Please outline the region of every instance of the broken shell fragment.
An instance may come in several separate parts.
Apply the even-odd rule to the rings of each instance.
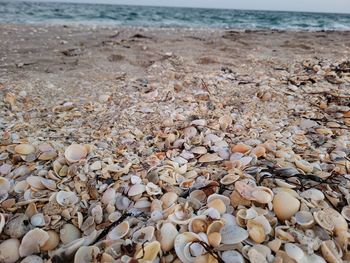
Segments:
[[[161,248],[160,244],[158,241],[155,241],[148,243],[136,253],[135,258],[137,258],[140,263],[143,263],[152,262],[156,259]]]
[[[130,229],[130,226],[128,221],[124,221],[118,225],[109,232],[107,236],[108,239],[115,240],[121,239],[127,235]]]

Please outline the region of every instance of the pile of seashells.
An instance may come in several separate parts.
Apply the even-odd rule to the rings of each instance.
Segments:
[[[245,117],[219,110],[206,118],[195,117],[179,112],[163,120],[158,129],[146,135],[137,128],[121,131],[115,144],[111,136],[109,151],[96,140],[91,142],[47,139],[20,138],[9,125],[0,135],[0,262],[80,262],[170,262],[199,263],[204,262],[233,263],[254,262],[338,263],[350,261],[348,223],[350,219],[350,108],[341,101],[324,98],[322,92],[313,96],[315,103],[293,108],[294,115],[290,114],[292,107],[286,102],[282,112],[274,111],[279,118],[269,120],[256,118],[280,92],[290,92],[291,87],[277,91],[261,88],[253,102],[247,104],[249,111],[256,107],[254,114],[242,113]],[[64,112],[65,120],[84,118],[70,107],[55,108],[55,115]],[[9,94],[4,99],[10,112],[15,104],[14,94]],[[98,111],[108,99],[103,98],[93,107]],[[233,76],[225,74],[224,84]],[[211,102],[218,106],[221,101]]]

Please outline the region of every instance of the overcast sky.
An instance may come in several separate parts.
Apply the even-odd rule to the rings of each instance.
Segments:
[[[239,0],[241,1],[235,0],[171,0],[173,1],[165,0],[49,0],[50,1],[73,2],[102,3],[127,4],[132,5],[143,5],[166,6],[202,7],[217,8],[251,9],[260,10],[275,10],[298,11],[330,12],[350,13],[350,0]],[[46,0],[39,0],[42,1],[48,1]]]

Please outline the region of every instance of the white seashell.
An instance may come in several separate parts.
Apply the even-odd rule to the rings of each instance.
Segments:
[[[175,203],[176,203],[177,199],[178,199],[178,195],[174,192],[168,192],[164,194],[160,199],[162,201],[163,205],[163,209],[166,209]]]
[[[199,154],[202,155],[207,153],[207,151],[206,147],[202,146],[197,146],[199,147],[195,147],[191,149],[191,152],[195,154]]]
[[[26,257],[20,262],[23,263],[42,263],[44,262],[42,258],[36,255],[31,255]]]
[[[73,144],[66,148],[66,149],[64,154],[67,161],[71,163],[74,163],[79,161],[83,159],[87,156],[88,152],[86,147],[82,145],[77,144]]]
[[[243,257],[239,252],[234,250],[229,250],[231,251],[224,251],[221,255],[222,260],[226,263],[243,263],[245,262]]]
[[[189,245],[193,243],[195,241],[200,240],[199,236],[193,233],[189,232],[185,232],[181,234],[180,234],[175,238],[174,245],[176,254],[179,259],[180,259],[182,263],[192,263],[195,261],[196,257],[192,255],[190,250],[189,249]]]
[[[40,190],[45,189],[45,187],[42,183],[42,177],[36,176],[30,176],[28,177],[27,177],[26,181],[30,186],[36,190]]]
[[[38,214],[33,215],[30,219],[31,224],[34,226],[44,226],[45,224],[45,219],[43,214],[42,213],[38,213]]]
[[[108,216],[108,220],[113,223],[114,222],[115,222],[123,215],[118,211],[112,213]]]
[[[223,160],[217,153],[213,153],[211,154],[207,154],[203,155],[199,158],[198,162],[202,163],[213,162],[221,161]]]
[[[285,251],[289,257],[293,259],[297,262],[302,262],[302,261],[305,256],[305,254],[303,250],[296,245],[291,243],[287,243],[284,245]]]
[[[40,252],[40,247],[44,245],[47,241],[49,238],[49,236],[47,232],[38,228],[34,228],[36,229],[31,230],[26,234],[25,235],[22,240],[19,249],[19,253],[21,257],[23,257],[31,255]]]
[[[243,241],[248,238],[249,235],[247,231],[244,229],[236,225],[229,224],[225,224],[223,228],[222,228],[220,232],[222,237],[222,243],[225,244],[237,244]]]
[[[164,252],[167,252],[173,249],[174,247],[174,242],[177,235],[179,234],[176,228],[173,224],[169,223],[164,223],[161,228],[160,231],[160,239],[161,247]]]
[[[311,212],[307,211],[300,211],[296,213],[294,217],[297,224],[304,228],[309,228],[313,226],[315,221],[314,222],[314,218]]]
[[[54,180],[43,178],[41,178],[41,182],[43,186],[47,189],[52,190],[56,190],[56,184]]]
[[[81,246],[77,251],[74,257],[74,263],[80,263],[93,262],[97,262],[97,257],[100,252],[100,250],[98,247],[94,246]]]
[[[101,161],[97,161],[93,162],[90,166],[90,170],[93,171],[101,170],[102,169],[102,165]]]
[[[64,224],[60,231],[60,238],[63,244],[67,244],[71,242],[80,238],[81,236],[80,230],[74,225],[72,224]]]
[[[151,202],[147,200],[149,199],[147,198],[143,199],[139,199],[138,202],[137,200],[133,206],[133,208],[142,209],[146,209],[151,207]]]
[[[123,211],[121,210],[125,210],[128,209],[131,203],[131,201],[125,196],[118,196],[116,199],[116,205],[117,209]]]
[[[78,198],[74,192],[60,191],[59,191],[56,196],[56,199],[57,203],[63,206],[70,206],[74,205],[79,202],[79,196]]]
[[[34,146],[29,144],[20,144],[18,145],[14,148],[15,152],[21,155],[28,155],[35,152],[35,150],[36,150]]]
[[[217,194],[213,194],[209,196],[208,195],[207,202],[208,203],[209,203],[216,199],[218,199],[222,200],[225,205],[228,206],[229,206],[231,201],[229,200],[231,199],[226,196]]]
[[[313,188],[311,188],[301,193],[300,196],[304,198],[316,201],[319,201],[324,200],[325,196],[324,195],[320,190]]]
[[[151,182],[149,182],[148,184],[147,182],[146,188],[146,192],[150,195],[158,195],[162,193],[162,192],[161,188],[157,185]]]
[[[142,179],[138,176],[134,175],[131,175],[130,180],[131,183],[134,184],[138,184],[142,183]]]
[[[106,239],[115,240],[121,239],[127,235],[130,229],[130,226],[128,221],[124,221],[118,225],[109,232]]]
[[[142,228],[134,232],[132,236],[132,240],[137,243],[143,243],[152,241],[154,239],[154,235],[155,229],[153,226],[149,226]]]
[[[1,242],[0,245],[0,262],[7,263],[11,263],[18,262],[16,261],[20,258],[19,251],[20,243],[18,239],[15,239],[11,238],[13,239],[8,239]]]
[[[114,204],[116,200],[116,190],[113,188],[109,188],[103,193],[102,197],[101,202],[106,205],[109,204]]]
[[[146,191],[146,189],[145,185],[141,184],[136,184],[131,186],[128,192],[128,196],[134,196],[139,195]]]

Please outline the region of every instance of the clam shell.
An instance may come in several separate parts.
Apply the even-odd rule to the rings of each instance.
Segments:
[[[0,191],[8,192],[10,190],[11,186],[11,185],[8,179],[4,177],[0,177]]]
[[[239,252],[234,250],[229,250],[231,251],[224,251],[221,255],[222,260],[226,263],[243,263],[245,262],[243,257]]]
[[[220,181],[221,184],[226,185],[230,185],[237,181],[238,179],[239,181],[240,176],[235,174],[234,175],[230,174],[228,174],[224,176]]]
[[[273,200],[273,209],[275,213],[279,220],[287,220],[289,219],[299,210],[300,206],[300,201],[287,192],[281,191],[276,194]]]
[[[161,228],[160,231],[160,240],[162,251],[167,252],[173,249],[174,247],[174,241],[178,234],[178,232],[176,228],[173,224],[169,223],[164,223]]]
[[[11,238],[3,241],[0,244],[0,262],[6,263],[10,263],[17,262],[17,259],[18,261],[20,257],[19,252],[20,243],[18,239]]]
[[[190,232],[198,233],[202,232],[206,232],[208,226],[207,217],[203,215],[199,216],[198,216],[191,218],[191,219],[188,226]]]
[[[26,257],[20,262],[23,263],[42,263],[44,262],[42,258],[36,255],[31,255]]]
[[[307,211],[300,211],[296,213],[294,217],[297,224],[304,228],[309,228],[313,226],[315,221],[314,222],[314,218],[311,212]]]
[[[81,236],[80,230],[74,225],[72,224],[64,224],[60,231],[60,238],[63,244],[68,244],[73,241],[79,239]]]
[[[235,144],[232,148],[231,146],[231,150],[233,153],[237,153],[236,152],[244,154],[250,151],[251,149],[251,147],[245,144],[240,143],[236,145]]]
[[[41,229],[37,228],[34,229],[27,232],[23,238],[19,247],[19,253],[21,257],[23,257],[31,255],[40,252],[40,247],[44,245],[47,241],[49,238],[49,236],[47,232]]]
[[[15,150],[15,152],[21,155],[28,155],[35,152],[35,150],[36,150],[34,146],[29,144],[20,144],[16,146],[14,150]]]
[[[74,262],[77,263],[96,262],[98,254],[100,253],[100,249],[98,247],[94,246],[81,246],[77,251],[74,257]]]
[[[141,194],[146,191],[146,186],[142,184],[136,184],[131,186],[128,192],[128,196],[136,196]]]
[[[324,229],[328,231],[332,232],[334,228],[334,223],[332,219],[329,214],[328,214],[324,211],[321,210],[313,213],[314,218],[318,225],[319,225]]]
[[[225,225],[223,221],[219,220],[213,222],[207,227],[207,231],[206,232],[208,236],[211,233],[218,232],[222,231],[221,230],[224,226]]]
[[[52,230],[47,231],[47,233],[49,236],[49,238],[43,246],[41,246],[41,250],[44,251],[50,251],[56,248],[58,245],[60,241],[59,235],[54,231]]]
[[[154,239],[154,235],[155,229],[153,226],[149,226],[142,228],[134,232],[132,236],[132,240],[137,243],[143,243],[151,241]]]
[[[33,215],[30,220],[31,224],[34,226],[44,226],[45,224],[45,219],[43,214],[42,213],[38,213],[38,214]]]
[[[210,154],[205,154],[201,156],[198,160],[198,162],[202,163],[215,162],[224,160],[217,154],[217,153],[214,153]]]
[[[178,235],[175,239],[174,243],[175,251],[177,256],[181,261],[183,263],[192,263],[196,260],[196,256],[193,255],[189,249],[189,246],[195,241],[200,240],[199,236],[193,233],[189,232],[185,232],[183,233]]]
[[[5,225],[4,232],[6,234],[13,238],[20,238],[24,236],[30,229],[29,219],[26,215],[22,214],[20,214],[10,219],[10,221]]]
[[[220,214],[224,214],[226,211],[226,206],[224,202],[220,199],[215,199],[210,202],[209,202],[207,206],[210,208],[213,208],[217,210]]]
[[[266,238],[265,231],[263,225],[257,222],[252,220],[248,220],[247,225],[247,231],[248,229],[249,236],[254,242],[259,243],[261,243],[266,240],[264,239]]]
[[[312,172],[314,168],[310,163],[305,160],[297,160],[296,159],[295,164],[298,168],[302,170],[306,173],[310,173]]]
[[[327,240],[322,242],[321,247],[322,256],[330,263],[339,263],[343,262],[342,258],[343,254],[341,248],[338,247],[335,242],[331,240]]]
[[[211,246],[214,247],[214,248],[219,246],[221,242],[221,234],[218,232],[210,232],[212,233],[208,234],[208,241]]]
[[[57,203],[63,206],[70,206],[74,205],[79,202],[79,198],[74,192],[60,191],[59,191],[56,196],[56,199]]]
[[[75,144],[73,144],[66,148],[64,155],[67,161],[71,163],[74,163],[79,161],[83,159],[87,156],[88,152],[85,146],[83,145]]]
[[[249,235],[247,231],[244,229],[236,225],[229,224],[225,224],[221,231],[220,231],[222,239],[221,243],[226,244],[237,244],[243,241],[248,238]]]
[[[121,239],[127,235],[130,229],[130,226],[128,221],[124,221],[118,225],[114,228],[108,233],[107,238],[111,240],[116,240]]]
[[[259,203],[265,204],[270,203],[273,199],[274,195],[271,189],[270,189],[266,187],[258,186],[251,192],[252,199],[250,200],[253,200]]]
[[[319,201],[324,200],[325,196],[324,195],[320,190],[313,188],[311,188],[301,193],[300,196],[304,198],[316,201]]]
[[[174,192],[168,192],[164,194],[160,199],[162,201],[163,205],[163,209],[166,209],[175,203],[176,203],[177,199],[178,199],[178,195]]]
[[[305,254],[303,250],[296,245],[291,243],[287,243],[284,245],[285,251],[289,257],[293,259],[297,262],[302,262],[302,261],[305,256]]]

